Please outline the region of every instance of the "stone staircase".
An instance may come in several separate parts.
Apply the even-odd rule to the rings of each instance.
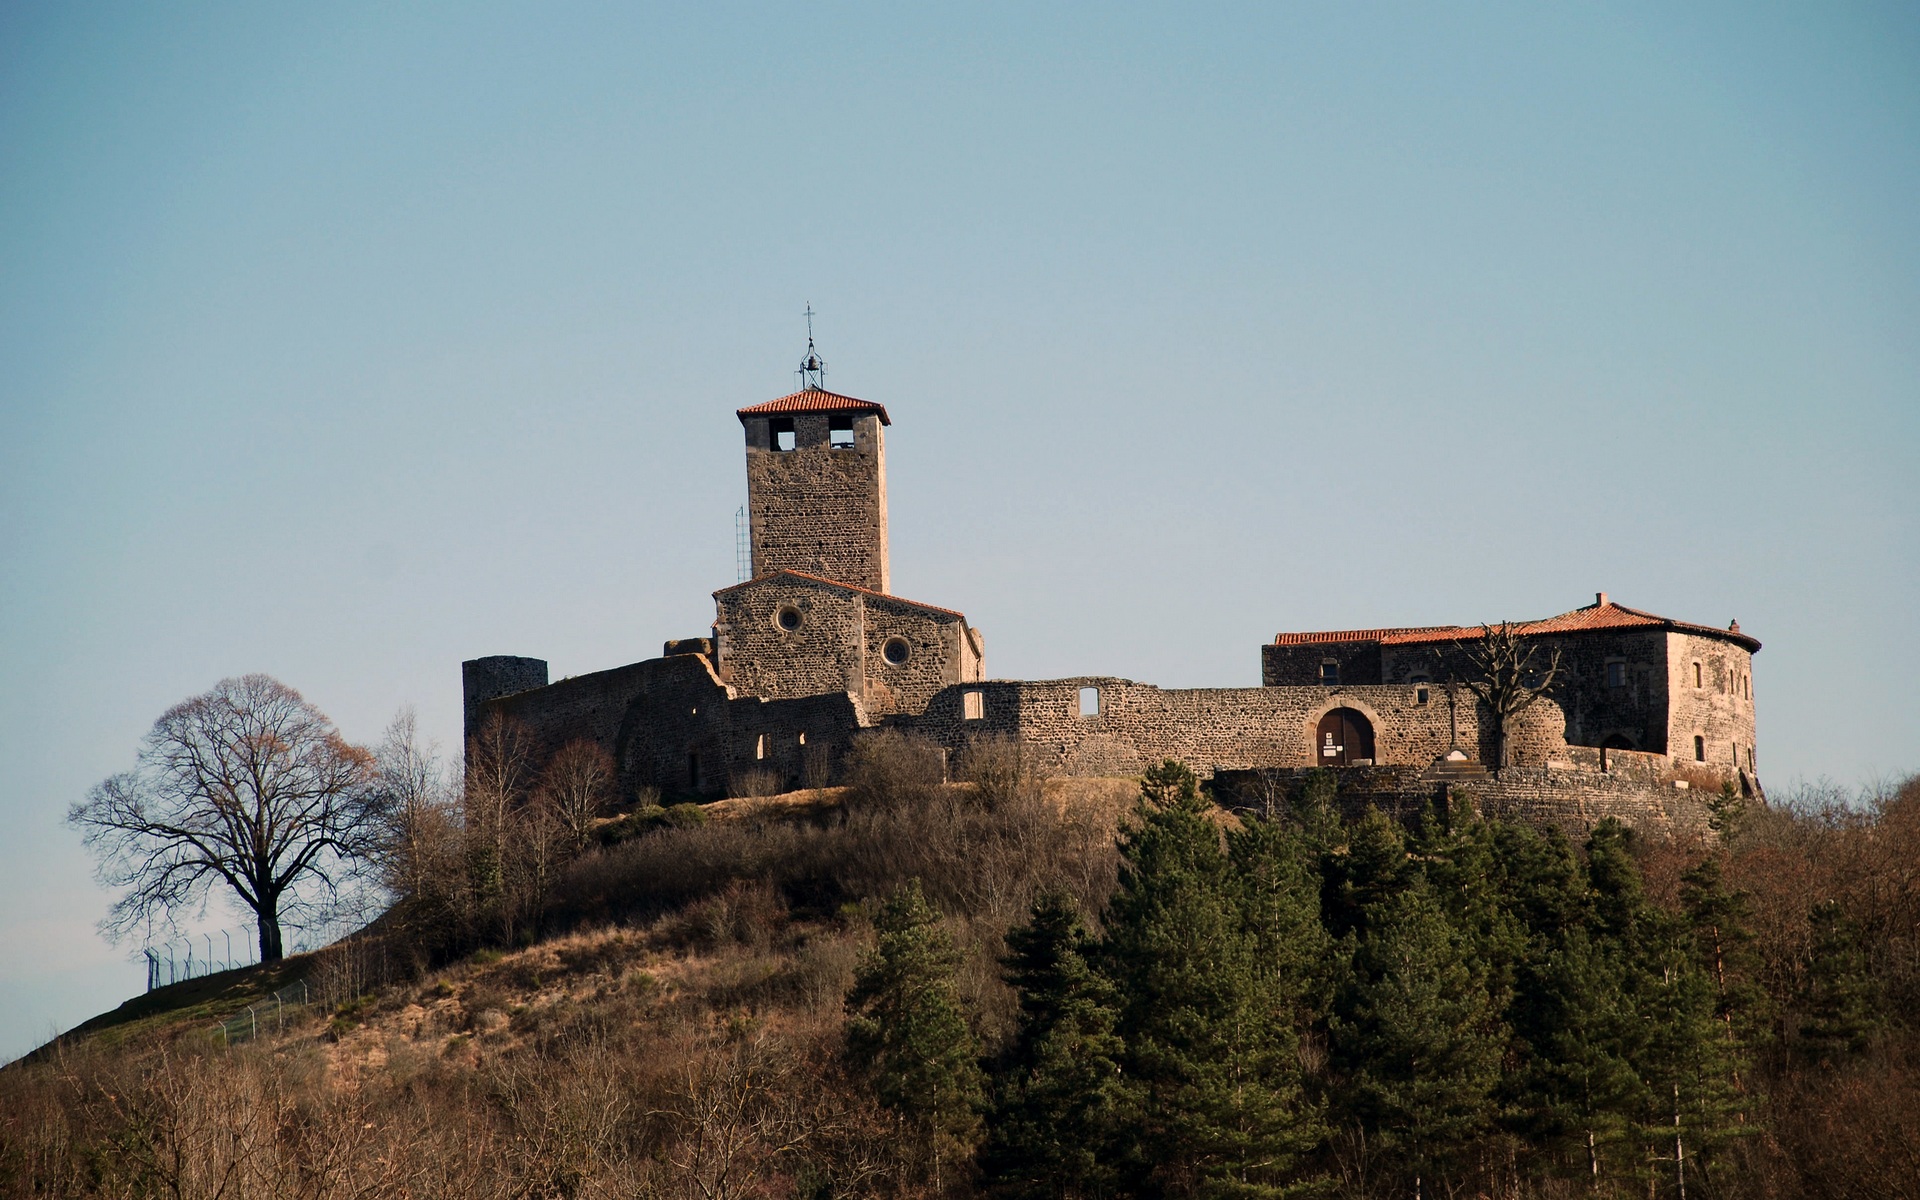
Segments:
[[[1420,778],[1446,785],[1464,785],[1485,782],[1492,777],[1483,765],[1456,750],[1435,760],[1422,774]]]

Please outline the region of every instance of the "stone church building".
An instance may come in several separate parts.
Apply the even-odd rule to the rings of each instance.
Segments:
[[[816,377],[803,391],[736,411],[743,429],[750,512],[751,579],[716,591],[709,635],[666,642],[661,657],[550,683],[545,661],[506,655],[463,663],[465,727],[470,738],[495,714],[518,721],[548,752],[577,737],[596,740],[614,757],[624,793],[655,786],[667,797],[704,798],[830,782],[856,734],[885,726],[915,732],[956,753],[977,736],[1012,737],[1055,773],[1122,775],[1171,757],[1228,787],[1325,765],[1342,771],[1343,789],[1412,804],[1450,783],[1468,782],[1485,803],[1576,825],[1607,815],[1682,821],[1700,788],[1758,793],[1751,659],[1761,646],[1734,622],[1723,628],[1665,618],[1597,596],[1595,603],[1517,627],[1543,662],[1557,651],[1561,670],[1547,694],[1509,725],[1507,767],[1490,776],[1494,750],[1489,715],[1464,686],[1479,627],[1445,626],[1281,633],[1260,649],[1262,687],[1172,690],[1109,676],[1022,682],[987,678],[983,637],[961,612],[892,595],[889,577],[884,406],[823,390]]]

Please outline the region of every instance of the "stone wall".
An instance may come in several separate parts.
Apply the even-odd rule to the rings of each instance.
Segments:
[[[874,716],[920,711],[944,686],[980,678],[983,663],[979,636],[958,613],[790,573],[782,573],[715,592],[719,675],[739,691],[768,699],[790,699],[832,692],[852,692]],[[903,661],[888,659],[889,642],[894,644]]]
[[[628,800],[639,786],[650,785],[686,790],[682,781],[690,754],[707,753],[723,781],[728,745],[726,707],[728,692],[704,656],[688,654],[650,660],[562,680],[545,687],[488,700],[479,706],[482,719],[495,712],[518,723],[532,739],[537,768],[566,743],[584,737],[605,749],[621,768],[619,791]],[[632,729],[637,723],[655,732],[646,755],[636,759],[631,756]],[[657,745],[670,740],[675,749],[669,762],[653,751]]]
[[[1757,768],[1755,748],[1755,710],[1750,694],[1752,656],[1744,647],[1716,638],[1677,632],[1667,634],[1668,684],[1672,701],[1668,708],[1667,745],[1675,764],[1692,764],[1752,787]],[[1703,758],[1696,760],[1694,737],[1701,737]],[[1693,671],[1699,665],[1698,687]]]
[[[1336,667],[1339,685],[1355,685],[1405,681],[1389,679],[1382,671],[1382,647],[1377,640],[1292,644],[1266,644],[1261,647],[1262,682],[1264,686],[1322,686],[1327,664]]]
[[[883,428],[876,414],[853,417],[854,446],[834,449],[829,443],[829,413],[794,414],[795,448],[786,452],[773,449],[768,417],[744,418],[751,533],[752,571],[756,578],[784,570],[796,570],[885,593],[889,588],[885,471]]]
[[[1639,769],[1609,772],[1572,767],[1525,767],[1504,769],[1495,777],[1461,783],[1437,780],[1418,767],[1336,768],[1336,801],[1348,816],[1359,816],[1369,805],[1405,820],[1444,800],[1450,788],[1464,792],[1486,816],[1559,828],[1575,841],[1583,840],[1600,821],[1610,817],[1643,832],[1685,837],[1711,837],[1705,798],[1695,791],[1675,788]],[[1222,772],[1213,779],[1215,797],[1228,806],[1259,810],[1276,791],[1296,791],[1304,782],[1304,770]],[[1658,756],[1638,756],[1659,762]]]
[[[463,738],[470,738],[478,731],[482,717],[481,708],[484,702],[503,696],[546,686],[548,682],[548,664],[543,660],[517,656],[491,656],[462,662],[463,712]]]
[[[1336,708],[1352,708],[1367,718],[1374,730],[1376,762],[1427,765],[1450,750],[1452,734],[1444,689],[1403,685],[1213,689],[1167,689],[1111,677],[1084,677],[1040,682],[992,681],[946,688],[933,697],[922,715],[898,718],[890,723],[926,735],[956,752],[975,736],[1013,737],[1036,750],[1050,769],[1079,774],[1130,773],[1167,757],[1182,761],[1204,776],[1220,769],[1311,766],[1315,763],[1314,732],[1321,717]],[[1518,762],[1567,761],[1558,709],[1544,702],[1518,719],[1512,740]],[[1461,693],[1455,714],[1460,745],[1470,754],[1482,753],[1484,719],[1471,696]],[[1083,715],[1079,706],[1082,688],[1098,689],[1098,715]]]

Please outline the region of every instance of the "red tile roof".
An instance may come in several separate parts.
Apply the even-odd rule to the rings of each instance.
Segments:
[[[723,594],[765,582],[783,576],[789,576],[879,598],[891,602],[959,618],[964,622],[964,614],[957,611],[907,599],[860,586],[789,569],[784,569],[717,590],[713,595],[717,597]]]
[[[839,413],[876,414],[883,425],[891,425],[885,407],[879,404],[833,393],[817,388],[807,389],[770,401],[737,410],[737,416],[744,421],[747,417],[807,413]]]
[[[1542,635],[1631,628],[1662,629],[1720,638],[1744,646],[1750,652],[1757,652],[1762,644],[1740,632],[1736,621],[1726,629],[1678,621],[1606,601],[1541,620],[1514,623],[1515,632],[1525,635]],[[1480,626],[1431,626],[1321,632],[1280,633],[1274,638],[1274,645],[1292,645],[1357,642],[1378,642],[1384,645],[1405,645],[1468,640],[1480,636]]]

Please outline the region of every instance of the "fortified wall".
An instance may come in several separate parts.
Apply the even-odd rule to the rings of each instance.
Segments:
[[[980,737],[1013,739],[1047,771],[1085,775],[1129,775],[1165,758],[1182,761],[1236,801],[1313,767],[1340,771],[1343,794],[1405,811],[1466,782],[1487,810],[1575,828],[1608,815],[1677,828],[1702,819],[1701,790],[1728,784],[1758,794],[1751,667],[1760,644],[1738,630],[1678,622],[1598,597],[1595,604],[1512,628],[1530,648],[1541,697],[1506,729],[1506,765],[1500,769],[1493,717],[1471,692],[1480,627],[1434,626],[1281,634],[1260,650],[1262,687],[1171,689],[1104,675],[1033,682],[985,678],[984,639],[961,612],[892,595],[887,543],[884,406],[828,392],[815,381],[798,393],[737,411],[745,439],[754,577],[714,592],[715,618],[708,635],[666,642],[661,657],[551,683],[541,659],[496,655],[463,664],[467,738],[496,720],[512,722],[539,758],[581,738],[600,745],[616,760],[620,789],[629,799],[648,787],[682,799],[832,782],[860,734],[889,727],[926,737],[956,755]]]

